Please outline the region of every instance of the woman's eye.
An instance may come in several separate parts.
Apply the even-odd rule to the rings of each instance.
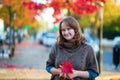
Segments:
[[[66,29],[69,30],[71,30],[71,28]]]
[[[65,29],[60,30],[63,31],[65,31]]]

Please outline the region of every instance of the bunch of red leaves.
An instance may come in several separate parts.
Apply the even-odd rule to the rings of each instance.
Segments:
[[[60,66],[61,72],[60,76],[64,76],[66,78],[67,77],[72,78],[73,68],[73,67],[70,61],[67,61]]]

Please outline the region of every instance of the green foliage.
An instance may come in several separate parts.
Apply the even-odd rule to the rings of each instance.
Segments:
[[[120,6],[117,6],[115,0],[114,3],[110,1],[112,0],[107,0],[105,5],[104,8],[104,15],[103,22],[104,20],[103,31],[103,37],[110,39],[112,39],[116,36],[120,35]]]
[[[120,25],[119,20],[120,22],[120,16],[118,17],[117,18],[112,20],[111,23],[107,24],[104,24],[103,31],[103,37],[105,37],[109,39],[113,39],[115,36],[119,36],[120,34]]]
[[[91,18],[94,18],[95,14],[87,15],[81,16],[81,17],[74,14],[75,15],[71,15],[73,16],[79,21],[81,28],[84,28],[82,29],[89,27],[90,27],[92,20],[91,22]]]
[[[22,28],[27,24],[31,26],[36,26],[37,24],[35,18],[34,20],[35,10],[29,10],[24,7],[23,2],[28,2],[31,0],[3,0],[2,2],[2,6],[0,10],[0,18],[4,20],[5,26],[6,24],[11,26],[15,28],[15,29],[20,28]]]
[[[86,15],[85,16],[80,18],[79,20],[80,24],[81,27],[84,28],[88,27],[90,22],[90,17]]]

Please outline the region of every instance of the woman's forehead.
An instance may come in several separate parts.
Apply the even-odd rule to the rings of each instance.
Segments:
[[[70,24],[66,22],[63,22],[61,25],[61,27],[70,27]]]
[[[69,26],[71,24],[69,22],[65,21],[64,22],[63,21],[61,25],[65,25]]]

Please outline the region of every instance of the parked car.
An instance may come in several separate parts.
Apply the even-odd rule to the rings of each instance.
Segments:
[[[116,70],[120,62],[120,36],[116,36],[113,40],[114,45],[113,48],[113,59],[112,59],[114,66],[115,64]]]
[[[113,40],[114,44],[115,45],[119,43],[120,41],[120,36],[116,36]]]
[[[46,36],[47,32],[43,32],[40,37],[39,39],[39,43],[42,44],[43,44],[43,40]]]
[[[42,41],[40,42],[44,43],[42,44],[48,47],[51,47],[54,43],[55,45],[56,40],[56,36],[57,37],[55,33],[47,32],[49,33],[44,34],[43,38],[42,36]]]
[[[90,36],[86,36],[87,42],[87,43],[93,47],[94,51],[96,54],[97,56],[99,52],[99,40],[97,40],[99,39],[95,40]]]

